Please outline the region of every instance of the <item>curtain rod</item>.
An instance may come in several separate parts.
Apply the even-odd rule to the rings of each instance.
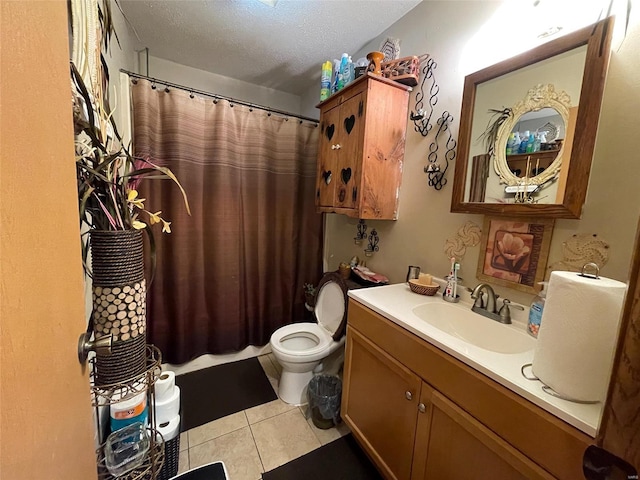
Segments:
[[[319,120],[304,116],[252,103],[236,99],[222,95],[215,94],[170,82],[147,76],[138,74],[124,69],[120,69],[121,72],[133,78],[149,80],[153,83],[157,83],[165,86],[182,90],[192,93],[217,99],[223,99],[227,101],[273,113],[283,116],[292,117],[318,124]]]

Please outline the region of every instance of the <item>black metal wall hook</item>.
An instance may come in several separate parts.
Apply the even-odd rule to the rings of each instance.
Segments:
[[[434,72],[438,65],[433,58],[429,58],[421,68],[422,76],[422,80],[419,91],[416,94],[415,101],[416,99],[415,112],[411,111],[410,116],[410,120],[414,122],[414,126],[415,131],[426,137],[432,128],[431,120],[434,112],[434,108],[438,101],[437,96],[439,92],[439,87],[436,83]],[[425,92],[425,83],[429,80],[429,96],[426,111],[424,106]]]
[[[373,229],[372,229],[370,234],[368,238],[368,246],[366,250],[366,251],[371,252],[375,252],[379,251],[379,237],[375,228]]]
[[[360,245],[365,238],[367,238],[367,234],[366,233],[367,229],[367,225],[365,223],[364,219],[359,219],[359,221],[357,225],[357,233],[355,238],[354,236],[354,241],[356,245]]]
[[[457,142],[453,138],[450,125],[454,118],[448,111],[444,111],[440,118],[437,121],[438,129],[435,138],[429,147],[428,160],[428,165],[424,167],[424,171],[428,176],[428,184],[437,190],[441,190],[447,182],[445,175],[450,163],[455,159]],[[448,132],[448,137],[444,145],[446,149],[444,156],[444,169],[438,162],[438,156],[439,144]]]

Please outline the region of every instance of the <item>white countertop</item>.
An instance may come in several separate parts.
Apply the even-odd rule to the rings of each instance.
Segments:
[[[522,365],[533,362],[533,350],[516,354],[497,353],[480,348],[442,331],[416,316],[412,311],[416,306],[432,302],[444,302],[440,294],[430,297],[411,292],[407,284],[398,284],[353,290],[349,290],[348,295],[381,315],[509,389],[590,436],[595,438],[600,421],[603,404],[579,404],[554,397],[542,391],[542,382],[525,379],[521,373]],[[515,308],[512,312],[515,324],[503,326],[520,330],[523,335],[527,335],[522,313],[517,314]],[[456,307],[470,310],[472,304],[459,302]],[[465,294],[462,298],[463,302],[469,295]],[[486,319],[478,314],[479,319]]]

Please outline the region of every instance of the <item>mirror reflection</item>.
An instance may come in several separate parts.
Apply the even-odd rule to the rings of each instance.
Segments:
[[[567,141],[567,135],[574,128],[582,84],[587,47],[582,46],[566,52],[478,84],[475,97],[464,201],[488,203],[532,203],[555,204],[563,202],[566,174],[571,145]]]

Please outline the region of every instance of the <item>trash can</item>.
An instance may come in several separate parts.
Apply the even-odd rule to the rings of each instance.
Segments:
[[[315,375],[308,384],[307,394],[312,420],[315,426],[321,429],[329,429],[339,423],[342,383],[340,377],[333,375]]]

